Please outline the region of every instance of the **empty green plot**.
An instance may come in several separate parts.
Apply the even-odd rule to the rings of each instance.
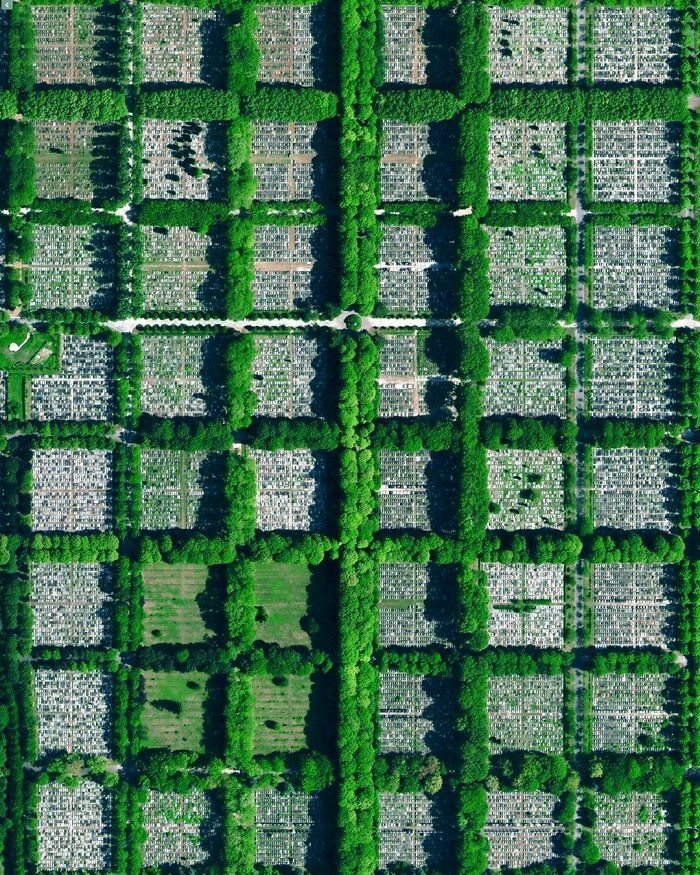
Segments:
[[[307,613],[308,601],[308,589],[311,578],[311,571],[307,565],[261,562],[254,565],[255,587],[255,602],[257,609],[256,636],[259,640],[277,643],[283,646],[311,646],[309,636],[300,623]]]
[[[144,747],[169,748],[173,750],[187,750],[199,752],[203,751],[203,706],[208,678],[206,674],[199,672],[156,672],[144,671],[145,701],[143,712],[143,724],[146,735]]]
[[[198,598],[205,592],[209,570],[206,565],[176,564],[160,563],[143,567],[144,599],[144,645],[150,645],[160,643],[183,644],[200,642],[214,633],[207,626],[201,611]]]
[[[292,751],[307,748],[306,726],[311,690],[311,681],[309,677],[291,676],[286,678],[286,686],[279,685],[271,677],[257,677],[252,678],[252,686],[254,697],[255,732],[254,749],[255,754],[266,754],[276,751]]]

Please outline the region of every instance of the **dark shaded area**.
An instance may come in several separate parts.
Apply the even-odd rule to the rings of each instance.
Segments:
[[[107,3],[97,7],[95,19],[95,44],[92,68],[96,86],[105,86],[112,85],[119,77],[119,66],[120,44],[118,26],[118,17],[123,11],[118,3]]]
[[[452,89],[457,85],[460,60],[457,54],[457,40],[459,32],[455,14],[455,6],[451,5],[443,8],[427,8],[423,36],[427,63],[426,67],[427,87],[441,89]]]
[[[432,530],[440,534],[446,534],[454,531],[458,493],[460,484],[458,460],[454,454],[445,452],[432,452],[426,468],[428,518]]]
[[[225,674],[214,674],[207,678],[203,706],[203,746],[209,756],[222,757],[225,751],[226,739],[226,724],[224,718],[224,709],[227,692],[227,678]]]
[[[305,716],[305,722],[304,729],[306,742],[309,749],[321,752],[333,759],[335,755],[336,722],[329,717],[337,712],[337,683],[333,673],[312,675],[308,710]]]
[[[119,155],[121,143],[121,128],[118,124],[104,123],[96,123],[94,127],[89,175],[93,190],[94,201],[117,200],[120,196],[118,175],[120,162]]]
[[[195,597],[195,601],[205,624],[208,630],[212,631],[216,636],[224,636],[226,629],[226,622],[224,613],[222,609],[227,597],[225,566],[209,566],[205,589]]]

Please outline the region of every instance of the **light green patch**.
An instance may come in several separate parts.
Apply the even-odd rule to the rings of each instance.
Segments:
[[[252,678],[252,688],[255,702],[254,709],[255,729],[254,754],[265,754],[275,751],[293,751],[307,748],[305,730],[306,716],[309,710],[311,683],[309,677],[289,676],[287,686],[276,686],[270,677],[257,676]]]
[[[201,642],[213,633],[207,628],[197,603],[197,596],[205,591],[209,570],[206,565],[174,564],[159,563],[145,566],[142,573],[144,588],[144,644],[148,646],[159,643],[182,644]]]
[[[20,368],[22,372],[41,373],[56,373],[59,369],[59,353],[60,345],[57,337],[35,331],[31,327],[24,325],[13,325],[7,334],[0,337],[0,370],[11,372],[16,368]]]
[[[200,672],[157,672],[143,671],[146,701],[143,710],[143,724],[146,734],[145,747],[168,748],[172,750],[188,750],[203,753],[203,707],[207,675]],[[181,709],[179,713],[157,708],[152,703],[160,701],[180,703]],[[196,683],[199,687],[195,690],[187,686],[188,682]]]
[[[277,643],[283,646],[311,646],[310,638],[300,625],[302,619],[307,612],[308,594],[311,572],[307,565],[270,562],[254,563],[255,591],[255,604],[264,609],[268,616],[265,622],[256,622],[256,638],[263,641]]]

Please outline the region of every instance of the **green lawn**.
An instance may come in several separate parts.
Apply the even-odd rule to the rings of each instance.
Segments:
[[[213,634],[207,627],[197,602],[197,596],[205,591],[209,570],[206,565],[174,564],[159,563],[143,567],[144,599],[144,644],[148,646],[159,643],[184,644],[200,642]]]
[[[146,700],[143,712],[143,723],[146,732],[145,747],[165,747],[174,750],[189,750],[199,752],[203,751],[203,705],[208,677],[202,672],[158,672],[144,671],[145,691]],[[170,710],[157,707],[152,703],[178,703],[181,707],[180,713],[174,713]],[[198,685],[196,689],[189,688],[188,683]]]
[[[58,340],[21,324],[11,326],[7,334],[0,337],[0,369],[10,371],[17,366],[28,367],[33,373],[50,373],[57,372],[59,364],[58,355]],[[22,348],[14,352],[9,349],[12,344],[16,344]],[[30,332],[29,340],[25,339]]]
[[[256,636],[258,640],[277,643],[283,646],[311,646],[310,638],[300,625],[301,620],[307,612],[308,604],[308,590],[311,574],[308,565],[278,563],[269,561],[254,563],[255,591],[255,605],[264,609],[268,616],[265,621],[256,623]]]
[[[307,747],[305,728],[311,690],[311,680],[307,676],[288,676],[289,685],[285,687],[275,685],[270,677],[256,676],[251,679],[254,698],[255,731],[254,748],[255,754],[265,754],[275,751],[294,751]]]

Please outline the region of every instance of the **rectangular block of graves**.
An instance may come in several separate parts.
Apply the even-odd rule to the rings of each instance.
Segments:
[[[426,7],[412,4],[402,5],[382,4],[384,48],[384,78],[386,83],[400,83],[418,85],[425,85],[427,81],[427,58],[423,32],[426,21]]]
[[[143,372],[141,380],[141,405],[143,413],[165,418],[174,417],[202,417],[210,413],[210,393],[204,381],[207,360],[211,371],[216,368],[215,350],[217,345],[214,338],[191,336],[142,335],[140,340],[143,357]]]
[[[594,792],[596,819],[594,838],[602,859],[623,866],[632,868],[652,866],[665,869],[670,863],[673,835],[662,796],[650,793],[624,793],[610,795]]]
[[[107,531],[112,525],[112,460],[110,451],[100,450],[68,449],[36,449],[32,456],[32,527],[34,531],[56,532]]]
[[[252,150],[253,171],[257,185],[255,197],[260,201],[289,201],[310,199],[316,195],[319,172],[316,160],[317,151],[318,125],[314,123],[290,123],[274,121],[255,123]]]
[[[531,676],[490,676],[488,683],[488,706],[490,747],[493,754],[509,750],[528,750],[551,754],[562,754],[563,747],[563,675],[535,675]]]
[[[294,867],[302,869],[312,868],[324,860],[324,803],[321,793],[303,793],[295,791],[284,793],[274,790],[255,790],[255,846],[256,862],[267,866]]]
[[[673,716],[672,704],[669,700],[669,676],[662,674],[605,674],[590,676],[592,711],[591,747],[593,751],[602,750],[623,753],[640,753],[665,749],[670,745],[667,731]]]
[[[498,305],[520,305],[561,308],[565,302],[567,267],[565,228],[556,226],[548,227],[485,227],[489,239],[488,250],[491,303]]]
[[[452,417],[457,414],[454,406],[455,386],[448,373],[441,372],[440,360],[448,344],[446,335],[435,332],[413,332],[397,334],[383,333],[378,336],[379,342],[380,370],[378,381],[380,393],[379,417]]]
[[[421,793],[380,793],[379,851],[380,867],[386,867],[396,863],[405,863],[417,869],[444,860],[445,842],[438,829],[439,819],[435,799]]]
[[[330,355],[327,344],[323,338],[298,334],[282,335],[256,335],[255,340],[255,355],[252,365],[252,388],[258,398],[255,413],[260,416],[293,418],[298,417],[317,417],[323,414],[325,397],[328,390]]]
[[[112,674],[93,671],[86,672],[44,669],[36,669],[34,677],[38,731],[39,750],[41,755],[64,751],[88,755],[109,756],[111,749]]]
[[[143,864],[147,866],[175,865],[187,867],[205,865],[210,858],[210,852],[221,827],[220,820],[212,803],[211,794],[196,789],[184,794],[165,792],[150,789],[143,810],[143,815],[146,838],[143,850]]]
[[[553,201],[566,199],[566,185],[565,172],[567,163],[566,146],[566,124],[561,122],[547,122],[492,118],[489,139],[489,178],[488,193],[489,199],[513,201],[528,200]]]
[[[104,86],[113,84],[118,71],[115,63],[110,60],[117,37],[117,10],[112,8],[110,4],[71,4],[67,5],[35,5],[31,7],[31,15],[34,32],[34,72],[36,82],[55,86],[96,85]]]
[[[317,261],[317,255],[324,252],[328,245],[325,229],[321,226],[305,225],[261,225],[255,227],[255,269],[253,283],[253,309],[264,311],[293,311],[319,302],[323,298],[321,268]]]
[[[454,522],[447,512],[456,485],[453,461],[450,454],[421,451],[414,453],[399,451],[381,450],[379,454],[380,480],[379,501],[381,529],[405,529],[449,531]]]
[[[436,644],[449,645],[454,631],[450,606],[455,584],[454,572],[451,566],[444,566],[433,563],[382,563],[379,567],[379,638],[381,646],[422,647]]]
[[[385,201],[420,201],[429,199],[423,165],[426,157],[431,153],[430,134],[430,125],[426,123],[410,123],[394,121],[383,121],[383,148],[380,169],[381,199]]]
[[[519,647],[525,646],[558,648],[563,644],[564,608],[564,565],[545,564],[541,565],[482,563],[479,568],[486,578],[489,601],[489,617],[488,630],[490,644],[494,646]]]
[[[221,454],[214,453],[153,449],[141,449],[142,500],[142,528],[150,530],[207,528],[210,521],[210,509],[206,500],[207,493],[213,488],[221,474]]]
[[[486,337],[485,343],[490,359],[490,370],[483,394],[484,415],[491,416],[515,415],[525,417],[565,417],[567,404],[566,391],[566,369],[562,363],[563,349],[562,342],[544,343],[535,341],[517,340],[503,343]]]
[[[224,87],[224,72],[227,62],[225,35],[225,15],[220,9],[200,8],[190,5],[144,3],[142,7],[141,40],[142,81],[175,84],[204,84],[220,87]]]
[[[39,786],[37,824],[39,865],[43,871],[76,871],[80,870],[103,871],[110,868],[112,859],[112,800],[110,791],[91,781],[82,781],[75,787],[69,787],[57,782]]]
[[[325,453],[303,449],[272,451],[252,450],[250,454],[255,463],[256,485],[257,528],[264,531],[277,530],[322,531],[328,528],[327,514],[329,461]]]
[[[491,81],[498,83],[518,83],[537,84],[554,83],[563,84],[567,82],[568,26],[568,9],[564,7],[547,8],[535,5],[511,8],[496,5],[488,7],[490,18],[489,61]]]
[[[449,303],[449,282],[452,265],[447,259],[451,242],[442,238],[434,229],[427,229],[416,226],[383,224],[380,250],[378,299],[381,306],[391,313],[419,314],[433,311],[442,312]]]
[[[299,86],[319,86],[321,54],[328,49],[323,40],[326,12],[324,4],[320,2],[312,5],[260,5],[255,8],[258,24],[256,40],[260,56],[258,82],[277,84],[290,83]]]
[[[520,529],[540,529],[545,528],[564,529],[563,459],[557,450],[504,450],[494,451],[488,450],[487,455],[488,470],[488,487],[491,500],[491,511],[487,528],[514,531]]]
[[[74,122],[37,120],[33,122],[35,143],[35,177],[36,195],[40,198],[71,198],[87,200],[113,192],[114,178],[118,162],[118,144],[119,127],[111,123],[80,121]]]
[[[223,259],[222,248],[211,235],[203,234],[186,227],[160,228],[141,226],[139,230],[143,241],[143,259],[141,267],[141,276],[145,312],[215,312],[223,291],[223,280],[213,263],[214,259]]]
[[[225,182],[224,162],[226,135],[226,124],[221,122],[183,121],[169,121],[158,119],[144,119],[142,133],[143,177],[143,191],[146,198],[163,199],[219,200],[223,198]]]
[[[681,19],[682,13],[681,9],[652,7],[610,7],[593,7],[593,56],[592,76],[597,82],[616,83],[638,82],[661,84],[679,79],[681,47]]]
[[[446,707],[444,698],[447,693],[443,679],[421,675],[413,675],[397,671],[387,671],[380,674],[380,695],[379,714],[381,751],[388,753],[435,753],[443,750],[446,742]]]
[[[528,793],[493,791],[488,793],[488,816],[484,831],[489,844],[489,866],[495,870],[502,868],[520,868],[554,859],[555,855],[554,842],[561,828],[554,818],[554,812],[558,799],[552,794],[540,792]]]

